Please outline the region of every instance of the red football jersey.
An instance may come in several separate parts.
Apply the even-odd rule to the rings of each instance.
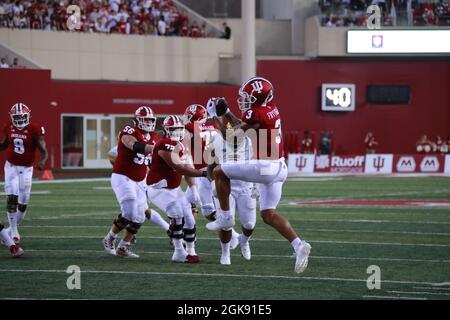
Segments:
[[[157,141],[152,154],[152,164],[150,168],[150,171],[147,177],[147,185],[151,185],[159,182],[165,179],[167,182],[167,187],[165,188],[171,189],[179,187],[181,183],[182,177],[176,170],[171,167],[159,156],[158,152],[161,150],[168,151],[172,152],[176,147],[180,147],[180,158],[183,159],[185,155],[184,152],[184,145],[180,142],[174,141],[166,137],[163,137]]]
[[[149,163],[149,158],[143,154],[137,153],[129,149],[121,142],[122,136],[126,135],[130,135],[136,138],[140,142],[147,144],[154,145],[158,136],[154,131],[147,134],[142,132],[139,128],[130,126],[125,126],[121,131],[118,138],[118,154],[113,166],[113,173],[122,174],[135,181],[142,181],[146,177],[147,171],[147,167]]]
[[[37,148],[39,136],[40,137],[45,135],[45,131],[44,127],[34,123],[31,123],[22,129],[20,130],[13,126],[12,123],[8,123],[4,128],[3,132],[8,142],[7,156],[7,160],[11,163],[18,166],[33,166],[35,159],[35,152]]]
[[[281,128],[281,120],[279,111],[275,105],[271,104],[271,105],[265,106],[253,107],[245,111],[242,116],[242,121],[250,125],[259,124],[259,128],[256,131],[256,135],[257,143],[252,144],[258,149],[254,153],[257,159],[268,159],[273,160],[283,157],[283,140]],[[250,138],[254,139],[251,135]]]
[[[189,123],[185,125],[186,130],[191,133],[190,150],[194,165],[195,169],[201,169],[207,167],[204,157],[204,151],[206,147],[209,143],[211,139],[212,135],[216,134],[216,123],[212,121],[209,121],[204,123]],[[195,136],[200,137],[200,139],[193,137]]]

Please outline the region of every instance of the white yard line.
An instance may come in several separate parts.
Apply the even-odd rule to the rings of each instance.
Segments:
[[[53,193],[49,190],[37,190],[35,191],[31,191],[31,195],[43,195],[49,194]],[[0,192],[0,195],[3,195],[1,196],[8,195],[4,192]]]
[[[450,233],[439,233],[425,232],[403,231],[394,231],[372,230],[360,230],[334,229],[322,229],[306,228],[302,228],[301,231],[324,232],[328,232],[332,233],[336,232],[357,233],[363,233],[400,234],[428,235],[435,236],[450,236]],[[20,228],[54,228],[59,229],[57,228],[86,229],[104,229],[106,226],[96,226],[88,225],[90,226],[76,225],[43,225],[37,226],[29,225],[25,225]],[[157,229],[159,227],[155,225],[147,225],[145,226]],[[255,230],[265,230],[265,228],[261,227],[256,227]],[[206,229],[206,227],[202,226],[197,226],[197,229]]]
[[[310,256],[310,259],[320,259],[343,260],[358,260],[381,261],[404,262],[415,262],[438,263],[450,263],[450,260],[441,260],[413,259],[391,258],[367,257],[351,257],[329,256]],[[80,253],[96,253],[105,254],[105,250],[84,250],[78,249],[74,250],[56,249],[28,249],[27,252],[56,252],[69,253],[73,252]],[[280,255],[258,254],[252,254],[252,257],[271,258],[284,258],[293,259],[293,255]],[[144,251],[139,254],[171,254],[171,252],[167,251]],[[201,253],[201,255],[210,256],[215,256],[219,257],[221,253]],[[240,257],[242,254],[230,254],[233,256]]]
[[[404,300],[427,300],[427,298],[419,297],[411,297],[393,296],[389,296],[371,295],[365,295],[361,296],[364,298],[377,299],[385,299]]]
[[[108,182],[110,181],[110,177],[104,178],[88,178],[68,179],[47,180],[33,180],[32,182],[33,186],[35,184],[56,184],[75,183],[80,183],[89,182],[87,183],[94,182]],[[4,182],[0,182],[0,185],[4,185]]]
[[[412,246],[435,247],[450,247],[450,244],[441,244],[407,243],[383,242],[365,242],[351,241],[329,240],[308,240],[309,242],[314,243],[321,243],[344,244],[369,245],[375,245],[398,246]],[[102,238],[97,236],[35,236],[31,235],[26,238],[45,239],[97,239]],[[287,242],[283,239],[272,239],[252,238],[252,241],[259,241],[282,242]],[[147,236],[142,236],[138,238],[147,239],[167,239],[167,237]],[[217,238],[205,237],[198,237],[197,240],[217,240]]]
[[[105,274],[116,274],[139,275],[152,275],[175,276],[209,277],[240,278],[272,279],[301,280],[322,281],[345,282],[361,282],[366,283],[367,279],[344,278],[326,277],[316,277],[300,276],[265,275],[249,274],[234,274],[230,273],[226,274],[220,273],[204,273],[182,272],[156,272],[144,271],[140,272],[136,271],[102,270],[81,270],[80,273]],[[66,273],[66,270],[48,269],[0,269],[0,272],[9,273]],[[383,283],[402,284],[425,285],[432,285],[432,282],[401,281],[395,280],[383,280]]]
[[[437,295],[450,296],[450,293],[434,292],[416,292],[402,291],[398,291],[395,290],[391,291],[387,291],[390,293],[410,294],[417,295]]]
[[[450,288],[446,288],[434,287],[415,287],[414,285],[413,289],[429,290],[441,290],[450,291]]]

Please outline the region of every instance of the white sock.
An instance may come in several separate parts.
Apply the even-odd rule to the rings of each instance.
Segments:
[[[109,236],[115,239],[117,236],[117,234],[112,231],[112,229],[108,232],[108,236]]]
[[[121,247],[123,247],[130,246],[130,242],[125,241],[122,239],[119,243],[118,248]]]
[[[222,256],[229,256],[230,254],[230,242],[225,243],[221,242],[222,254]]]
[[[231,219],[232,217],[230,211],[231,210],[221,210],[221,214],[224,219],[227,220]]]
[[[4,242],[7,247],[12,247],[10,246],[15,245],[14,241],[11,238],[8,233],[5,229],[2,229],[0,232],[0,239]]]
[[[186,250],[189,255],[196,255],[195,248],[195,242],[186,242]]]
[[[180,250],[180,249],[184,250],[183,243],[183,239],[177,239],[173,238],[173,243],[175,250]]]
[[[155,224],[162,228],[162,229],[166,231],[169,230],[169,224],[163,219],[159,213],[152,209],[151,210],[151,214],[150,219],[151,223]]]
[[[26,211],[23,212],[19,210],[17,210],[17,225],[20,225],[24,218],[26,214]]]
[[[239,233],[234,230],[236,229],[233,228],[231,229],[232,233],[232,237],[238,237],[239,235]]]
[[[291,243],[291,244],[294,249],[295,250],[296,250],[298,246],[299,246],[301,242],[300,237],[299,239],[298,237],[294,239]]]
[[[248,242],[251,237],[252,236],[246,236],[243,232],[240,236],[241,241],[245,243]]]
[[[7,214],[9,223],[11,230],[11,231],[13,235],[18,233],[17,226],[17,214],[16,212],[12,213],[8,212]]]

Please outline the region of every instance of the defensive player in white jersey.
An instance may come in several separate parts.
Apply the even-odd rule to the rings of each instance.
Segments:
[[[253,183],[237,180],[230,180],[230,186],[231,190],[229,199],[230,203],[230,214],[234,217],[236,210],[239,214],[243,233],[239,235],[238,241],[241,248],[242,256],[247,260],[251,260],[251,253],[249,241],[254,229],[256,222],[256,197]],[[220,133],[212,137],[210,144],[206,147],[215,161],[208,161],[210,164],[207,170],[211,171],[217,164],[221,164],[238,161],[243,161],[252,159],[252,147],[250,138],[246,137],[237,137],[234,139],[225,140]],[[223,265],[231,265],[230,252],[230,245],[232,234],[231,230],[223,229],[219,231],[222,252],[220,262]]]
[[[287,177],[287,167],[283,155],[283,143],[281,128],[281,119],[279,110],[272,102],[274,89],[272,83],[263,77],[253,77],[244,83],[239,90],[238,105],[242,112],[241,119],[237,118],[229,109],[225,99],[210,100],[207,107],[210,115],[224,116],[233,126],[234,134],[243,131],[253,139],[252,143],[256,148],[256,159],[247,161],[240,161],[221,164],[214,169],[215,182],[220,205],[220,211],[217,220],[206,225],[209,230],[218,230],[232,228],[235,223],[230,211],[229,195],[231,190],[229,181],[234,179],[258,183],[260,195],[260,211],[263,221],[274,228],[290,242],[296,253],[295,272],[300,273],[306,269],[311,248],[310,244],[300,239],[286,218],[276,213],[276,208],[281,198],[283,184]]]
[[[169,231],[169,225],[161,216],[158,212],[150,208],[147,208],[145,212],[145,216],[147,220],[163,229],[166,233]],[[110,149],[108,153],[108,157],[112,165],[113,165],[117,158],[118,152],[118,148],[119,147],[115,146],[114,147]],[[147,156],[149,163],[149,167],[151,164],[151,155]],[[132,241],[133,244],[136,240],[136,238],[134,237]]]

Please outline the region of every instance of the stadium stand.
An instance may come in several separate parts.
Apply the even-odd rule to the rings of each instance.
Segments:
[[[66,10],[68,5],[76,5],[80,7],[81,11],[80,32],[85,32],[131,34],[168,36],[199,37],[221,36],[204,22],[198,24],[198,21],[189,19],[189,14],[187,9],[170,0],[81,0],[67,1],[41,0],[7,0],[0,2],[0,27],[24,29],[38,29],[52,31],[68,31],[67,20],[70,16]]]
[[[365,10],[372,4],[377,4],[381,10],[381,26],[450,26],[450,9],[448,0],[442,0],[434,1],[428,0],[424,1],[410,0],[320,0],[319,5],[321,12],[321,25],[328,27],[361,27],[366,26],[367,15]]]

